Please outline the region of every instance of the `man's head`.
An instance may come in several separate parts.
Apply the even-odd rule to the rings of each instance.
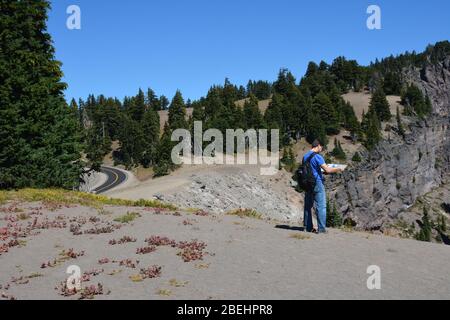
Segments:
[[[319,153],[323,151],[323,145],[320,140],[317,139],[313,141],[312,146],[312,150],[317,153]]]

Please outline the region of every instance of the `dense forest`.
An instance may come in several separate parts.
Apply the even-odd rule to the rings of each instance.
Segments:
[[[310,142],[318,138],[326,144],[330,135],[336,135],[343,129],[349,130],[354,142],[360,141],[368,150],[373,149],[382,138],[381,123],[396,117],[399,135],[404,135],[400,114],[392,115],[386,95],[401,95],[405,116],[426,117],[432,110],[430,101],[416,85],[407,83],[402,77],[402,70],[407,67],[419,67],[428,61],[437,61],[450,52],[449,42],[443,42],[427,48],[422,54],[407,53],[377,61],[368,66],[360,66],[356,61],[338,57],[330,65],[323,61],[319,63],[310,62],[303,78],[298,81],[288,69],[281,69],[275,82],[249,80],[246,87],[232,84],[229,79],[225,79],[224,85],[213,85],[205,96],[195,101],[184,101],[181,91],[177,92],[170,103],[165,96],[158,97],[152,89],[148,89],[146,94],[141,89],[134,97],[127,97],[122,101],[112,98],[89,96],[86,101],[72,102],[73,110],[78,110],[80,122],[86,131],[87,157],[97,168],[102,159],[111,149],[111,141],[119,141],[119,149],[113,152],[115,163],[124,165],[128,168],[141,165],[145,167],[153,166],[156,176],[164,175],[175,168],[171,162],[170,155],[174,142],[170,141],[171,133],[174,129],[183,128],[193,130],[193,121],[202,121],[204,131],[214,127],[225,133],[225,129],[259,129],[263,128],[280,130],[282,139],[281,144],[285,154],[289,153],[289,146],[304,137]],[[342,95],[350,91],[358,92],[363,90],[371,91],[372,97],[368,112],[363,115],[363,121],[359,122],[351,105],[343,100]],[[169,120],[163,131],[160,133],[158,110],[168,110]],[[264,114],[259,110],[258,101],[270,99],[269,107]],[[187,117],[187,108],[192,108],[192,116]],[[242,108],[235,102],[245,99]],[[332,150],[332,154],[342,154],[342,150]]]
[[[298,81],[288,69],[281,69],[275,81],[249,81],[246,87],[234,85],[226,78],[224,84],[212,86],[205,96],[195,101],[185,100],[179,90],[171,100],[162,95],[158,96],[152,89],[138,90],[136,95],[120,100],[114,97],[92,96],[68,103],[64,99],[65,84],[61,82],[61,64],[55,60],[51,38],[46,29],[48,1],[42,0],[7,1],[0,0],[0,102],[0,188],[45,187],[77,188],[86,167],[98,171],[105,156],[112,151],[115,163],[130,168],[138,166],[153,167],[155,176],[165,175],[176,168],[171,160],[172,141],[171,134],[174,129],[181,128],[192,130],[194,121],[202,121],[204,130],[215,127],[223,132],[227,129],[279,129],[282,137],[281,148],[285,149],[303,137],[310,141],[320,138],[326,145],[329,136],[338,134],[343,128],[349,130],[354,142],[359,141],[371,151],[381,139],[381,122],[392,119],[386,94],[401,95],[406,116],[426,117],[431,111],[431,102],[415,85],[406,83],[401,70],[435,62],[450,53],[450,43],[446,41],[429,47],[422,53],[407,53],[377,61],[368,66],[361,66],[354,60],[338,57],[329,64],[323,61],[319,63],[309,62],[305,76]],[[353,107],[342,98],[343,93],[369,90],[372,95],[369,111],[364,115],[361,124],[357,119]],[[168,109],[169,121],[161,131],[159,112]],[[271,99],[267,110],[263,115],[258,106],[258,101]],[[397,113],[398,133],[404,135],[400,117]],[[187,117],[187,108],[192,108],[192,117]],[[240,107],[235,102],[244,99],[245,103]],[[342,156],[338,143],[335,154]],[[112,150],[113,141],[119,147]]]

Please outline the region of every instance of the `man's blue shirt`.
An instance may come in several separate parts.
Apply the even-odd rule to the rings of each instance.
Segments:
[[[313,174],[316,179],[316,181],[324,182],[324,178],[321,170],[321,166],[326,163],[324,159],[320,154],[316,154],[311,160],[311,165],[313,172]],[[303,158],[304,164],[307,160],[310,155],[312,155],[313,151],[309,151]]]

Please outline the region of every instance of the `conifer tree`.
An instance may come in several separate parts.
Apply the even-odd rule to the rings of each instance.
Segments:
[[[368,150],[371,150],[375,148],[375,147],[382,138],[381,133],[381,125],[376,112],[372,110],[367,114],[365,116],[366,120],[363,122],[366,124],[365,139],[364,144]]]
[[[267,124],[270,129],[284,129],[283,122],[283,116],[282,112],[283,108],[283,98],[282,96],[278,94],[274,94],[272,99],[265,114],[264,115],[264,120]]]
[[[352,157],[352,161],[357,162],[361,162],[362,160],[360,155],[359,152],[355,152],[354,156]]]
[[[349,130],[354,140],[358,139],[361,135],[362,134],[361,130],[361,126],[355,114],[353,106],[349,103],[348,102],[343,105],[343,109],[344,121],[343,126],[348,130]]]
[[[337,159],[342,160],[346,160],[346,155],[341,145],[340,141],[336,138],[334,144],[335,146],[331,153],[331,155]]]
[[[119,164],[123,164],[129,169],[136,167],[141,163],[145,148],[145,139],[142,127],[139,122],[132,120],[127,114],[123,114],[121,118],[121,125],[119,135],[120,147],[116,153],[116,160]]]
[[[424,207],[422,220],[420,232],[416,235],[416,239],[420,241],[429,242],[431,242],[432,230],[432,226],[429,217],[428,208]]]
[[[146,109],[152,109],[155,111],[159,111],[160,109],[160,105],[161,103],[154,91],[150,88],[149,88],[147,92],[146,103]]]
[[[244,129],[250,129],[250,128],[258,130],[264,127],[263,122],[263,117],[260,111],[258,104],[258,100],[255,95],[251,94],[250,95],[247,102],[245,102],[243,107],[245,127]]]
[[[384,92],[381,88],[377,88],[379,89],[376,89],[372,96],[369,107],[369,110],[373,110],[372,109],[376,112],[377,116],[380,121],[388,121],[390,120],[392,116],[390,110],[390,106],[388,101]]]
[[[146,109],[145,94],[140,88],[138,93],[135,97],[130,100],[130,104],[128,106],[128,113],[131,119],[138,122],[142,121],[142,119]]]
[[[170,105],[169,110],[169,125],[171,130],[182,129],[187,129],[188,125],[186,119],[186,107],[181,92],[177,91]]]
[[[338,228],[342,226],[343,224],[343,219],[341,215],[338,211],[334,202],[331,206],[330,200],[327,200],[327,219],[326,223],[327,227],[332,228]]]
[[[151,106],[145,113],[142,122],[142,127],[144,147],[143,153],[142,157],[141,162],[144,167],[148,167],[154,163],[155,153],[159,142],[160,134],[160,118],[158,112]]]
[[[420,117],[424,117],[432,112],[432,106],[431,101],[428,96],[424,96],[422,92],[415,84],[412,84],[407,87],[406,91],[402,95],[402,103],[405,107],[405,115],[411,116],[414,113]]]
[[[338,134],[340,130],[339,129],[340,126],[339,123],[338,115],[331,101],[328,97],[324,92],[320,92],[314,99],[313,106],[314,112],[317,112],[320,116],[325,126],[326,133],[330,135]]]
[[[48,0],[2,0],[0,12],[0,166],[0,189],[32,187],[40,188],[51,187],[60,187],[70,189],[78,187],[83,169],[81,161],[81,136],[78,131],[78,123],[71,110],[65,101],[63,92],[67,86],[62,82],[61,63],[55,60],[55,51],[52,45],[51,37],[47,31],[47,11],[51,8]]]
[[[438,229],[441,233],[445,234],[447,232],[447,228],[446,217],[444,215],[440,215],[438,219]]]
[[[306,128],[306,140],[310,143],[312,143],[316,138],[324,144],[324,146],[327,145],[328,141],[324,123],[319,115],[311,110],[309,110],[307,115]]]
[[[170,102],[168,98],[166,96],[162,95],[161,94],[159,101],[160,99],[160,106],[158,110],[159,111],[163,110],[167,110],[170,104]]]
[[[171,136],[172,132],[168,123],[166,123],[164,127],[164,131],[156,150],[155,160],[155,164],[153,168],[155,177],[165,176],[169,174],[171,170],[175,169],[176,167],[172,160],[172,155],[171,157],[173,146],[174,148],[175,143],[171,141]]]

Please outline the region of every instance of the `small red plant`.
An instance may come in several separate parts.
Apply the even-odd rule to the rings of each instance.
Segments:
[[[162,267],[154,265],[154,266],[145,269],[141,269],[140,272],[140,274],[143,279],[153,278],[160,277],[161,275],[161,271]]]
[[[145,240],[149,245],[154,246],[170,246],[175,247],[177,242],[166,237],[154,236],[151,237]]]
[[[155,246],[148,246],[146,247],[138,248],[136,252],[136,254],[148,254],[153,252],[157,250],[157,247]]]

